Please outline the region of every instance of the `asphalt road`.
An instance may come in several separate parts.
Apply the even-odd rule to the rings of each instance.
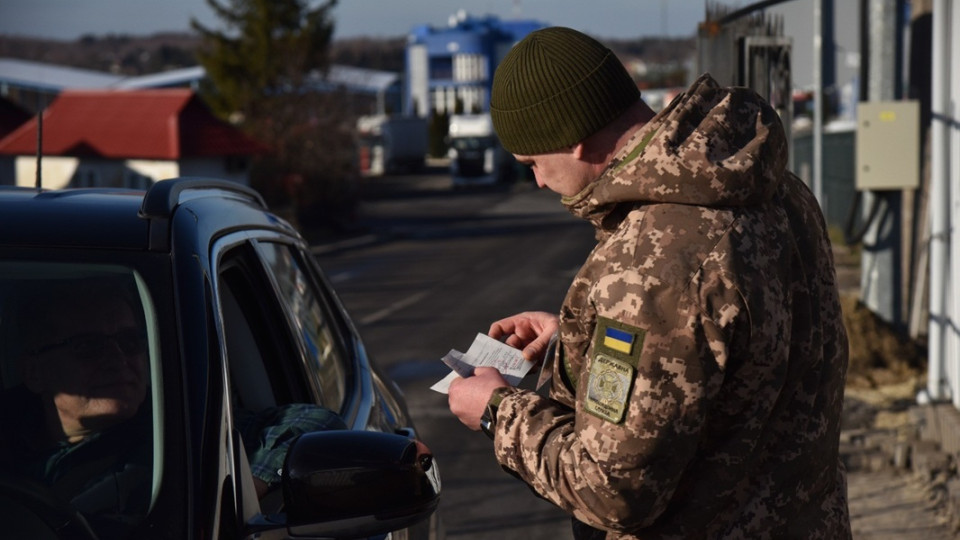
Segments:
[[[551,504],[536,497],[523,483],[504,472],[494,460],[491,442],[483,435],[466,429],[448,411],[445,396],[428,389],[448,372],[438,359],[451,349],[466,350],[478,332],[486,332],[493,320],[524,310],[558,311],[569,283],[594,243],[592,227],[563,210],[558,196],[529,183],[494,189],[453,191],[445,174],[368,179],[359,218],[363,229],[356,237],[318,248],[318,258],[355,321],[374,360],[401,386],[420,435],[436,455],[444,485],[440,513],[449,539],[494,539],[559,540],[571,537],[568,517]]]

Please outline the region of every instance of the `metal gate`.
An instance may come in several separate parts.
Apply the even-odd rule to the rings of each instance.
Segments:
[[[793,157],[793,136],[792,131],[793,117],[791,63],[792,40],[788,37],[778,36],[747,36],[742,38],[740,50],[740,80],[738,84],[752,88],[767,100],[779,114],[786,133],[790,163]]]
[[[783,36],[783,23],[781,17],[755,13],[726,21],[732,10],[722,5],[708,5],[707,20],[700,25],[698,32],[698,71],[711,73],[720,84],[750,87],[767,100],[778,112],[786,132],[790,157],[792,163],[792,127],[793,117],[792,94],[792,42],[791,38]]]

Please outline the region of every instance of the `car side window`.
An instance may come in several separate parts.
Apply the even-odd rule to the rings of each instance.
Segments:
[[[229,249],[221,256],[217,276],[217,289],[224,343],[226,348],[235,404],[251,412],[255,412],[287,403],[309,401],[310,392],[304,380],[304,372],[298,360],[300,353],[294,341],[293,331],[287,323],[281,306],[259,257],[251,244],[244,242]]]
[[[296,254],[294,248],[285,244],[270,242],[259,242],[259,250],[274,277],[282,297],[282,302],[301,336],[306,348],[306,368],[312,375],[320,394],[319,398],[322,405],[334,411],[341,411],[346,398],[346,385],[351,373],[344,343],[339,338],[338,328],[323,294],[319,291],[317,282],[312,278],[306,265]]]
[[[154,435],[162,432],[160,406],[158,319],[152,298],[141,275],[130,267],[109,264],[21,261],[0,261],[0,344],[3,351],[0,384],[0,476],[13,485],[29,486],[22,493],[36,493],[37,501],[59,501],[55,514],[67,515],[65,509],[77,510],[100,537],[124,538],[146,516],[159,483],[160,461],[154,454]]]

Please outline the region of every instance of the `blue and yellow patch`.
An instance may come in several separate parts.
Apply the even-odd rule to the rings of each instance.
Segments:
[[[603,317],[598,317],[594,338],[594,345],[595,353],[604,353],[622,360],[635,367],[643,346],[645,331],[641,328]]]
[[[625,417],[632,385],[637,369],[645,335],[645,331],[640,328],[603,317],[598,317],[594,337],[593,352],[589,359],[590,364],[587,394],[584,401],[584,407],[586,411],[600,418],[613,423],[620,423]]]
[[[631,354],[635,336],[633,333],[627,332],[610,327],[604,329],[603,343],[605,346],[628,355]]]

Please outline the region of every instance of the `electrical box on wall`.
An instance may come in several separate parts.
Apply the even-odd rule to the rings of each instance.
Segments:
[[[860,102],[857,108],[856,158],[856,189],[861,190],[886,190],[915,189],[919,187],[920,159],[919,103],[915,101]]]

